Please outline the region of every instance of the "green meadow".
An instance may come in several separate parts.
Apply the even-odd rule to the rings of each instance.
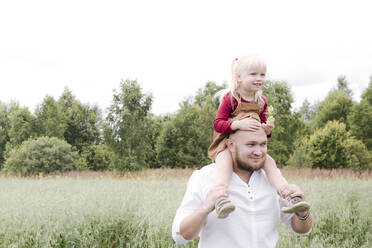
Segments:
[[[136,247],[140,248],[151,247],[176,247],[171,236],[171,223],[185,191],[188,176],[192,171],[178,170],[172,175],[164,176],[167,171],[153,173],[138,173],[121,177],[108,174],[72,175],[26,178],[0,176],[0,247]],[[314,176],[302,178],[294,173],[288,176],[284,173],[290,182],[300,185],[311,203],[314,220],[312,233],[308,236],[295,236],[282,225],[279,227],[280,235],[277,247],[372,247],[372,181],[369,177],[345,176]],[[185,246],[186,247],[197,247],[197,240]]]

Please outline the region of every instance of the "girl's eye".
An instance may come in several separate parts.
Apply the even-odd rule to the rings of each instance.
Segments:
[[[250,75],[254,75],[253,76],[257,75],[257,73],[250,73]]]
[[[263,77],[267,76],[263,73],[260,75]]]

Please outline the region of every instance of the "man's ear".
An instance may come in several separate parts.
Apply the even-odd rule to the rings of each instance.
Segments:
[[[226,143],[228,150],[232,153],[236,152],[235,151],[235,147],[233,142],[232,139],[228,138],[226,139]]]

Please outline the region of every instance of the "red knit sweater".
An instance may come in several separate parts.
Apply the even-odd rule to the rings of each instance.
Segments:
[[[230,93],[227,93],[224,97],[219,107],[213,124],[214,128],[215,131],[219,133],[232,133],[231,126],[232,121],[229,121],[228,119],[236,108],[238,104],[238,102],[233,97],[233,107],[231,106],[231,102]],[[267,122],[267,118],[266,114],[267,110],[267,101],[265,97],[263,97],[264,103],[264,108],[262,112],[260,114],[261,123],[265,123]],[[242,98],[242,102],[245,102],[250,103],[250,101],[247,101]]]

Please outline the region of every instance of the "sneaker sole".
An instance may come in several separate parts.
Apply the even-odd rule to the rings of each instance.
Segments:
[[[292,206],[293,207],[282,207],[282,209],[281,209],[283,213],[293,213],[306,211],[310,209],[310,205],[306,202],[301,202],[297,204]]]
[[[226,218],[229,214],[235,210],[235,206],[232,204],[228,204],[228,205],[222,208],[219,213],[217,217],[217,218],[222,219]]]

